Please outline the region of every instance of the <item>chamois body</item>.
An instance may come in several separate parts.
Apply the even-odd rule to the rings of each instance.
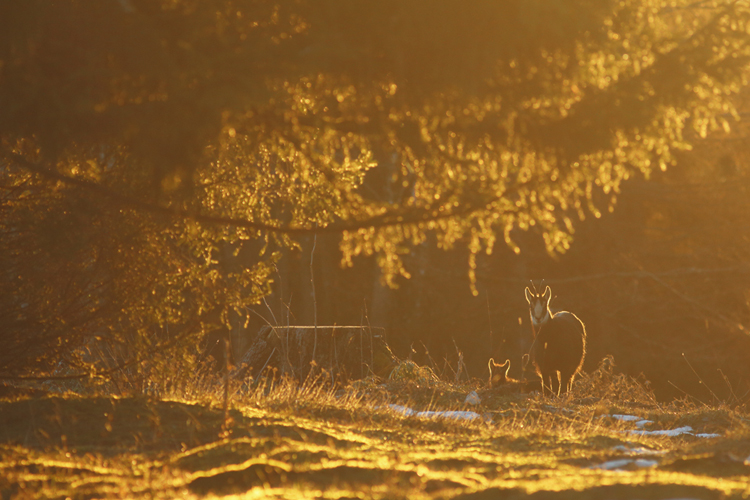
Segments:
[[[581,369],[585,358],[586,346],[586,331],[583,323],[575,314],[565,311],[558,312],[553,314],[549,309],[549,302],[551,298],[551,291],[548,286],[543,294],[535,293],[526,288],[526,298],[529,303],[534,337],[531,352],[533,365],[542,382],[542,393],[546,387],[556,395],[570,390],[575,377]]]

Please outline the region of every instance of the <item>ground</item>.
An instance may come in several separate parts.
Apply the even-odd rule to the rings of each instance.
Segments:
[[[2,498],[197,498],[210,497],[275,498],[438,498],[442,499],[547,498],[747,498],[750,494],[750,417],[743,408],[725,404],[705,405],[688,401],[656,402],[643,384],[603,369],[581,380],[570,395],[555,397],[523,392],[522,384],[509,384],[488,390],[480,382],[453,384],[429,377],[361,381],[342,388],[317,383],[299,384],[291,382],[234,386],[227,420],[220,398],[186,398],[183,390],[158,395],[121,397],[38,391],[13,392],[0,401],[0,494]],[[434,411],[431,418],[405,414],[403,408]],[[481,401],[477,404],[463,403],[472,390]],[[444,409],[467,413],[441,414]]]

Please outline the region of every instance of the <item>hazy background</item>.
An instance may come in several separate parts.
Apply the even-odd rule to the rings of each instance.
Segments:
[[[605,355],[613,354],[617,369],[636,377],[642,374],[661,400],[689,395],[707,402],[716,397],[723,400],[747,399],[750,388],[750,336],[746,326],[750,320],[748,281],[750,274],[750,197],[750,138],[744,123],[731,134],[711,137],[692,152],[681,154],[677,165],[647,181],[638,178],[625,184],[614,211],[578,223],[570,251],[554,259],[546,253],[540,237],[532,231],[514,234],[522,250],[518,255],[502,245],[479,259],[477,273],[479,296],[472,296],[466,271],[467,250],[442,251],[427,243],[416,247],[405,260],[412,279],[398,281],[398,290],[383,286],[374,259],[358,258],[354,269],[341,269],[336,236],[318,236],[313,262],[319,324],[384,326],[395,353],[452,374],[458,360],[457,349],[463,352],[470,376],[485,378],[488,358],[511,359],[511,376],[521,377],[521,358],[531,344],[528,310],[523,291],[530,281],[543,279],[553,290],[552,310],[571,310],[586,323],[588,348],[584,370],[593,371]],[[253,308],[271,323],[309,325],[314,321],[309,259],[314,237],[306,237],[301,251],[287,253],[279,264],[269,304]],[[235,341],[238,353],[263,322],[253,315],[252,326]]]
[[[604,356],[613,355],[618,370],[649,381],[659,399],[688,396],[744,404],[750,393],[750,224],[750,161],[747,90],[750,74],[750,10],[743,2],[656,2],[640,0],[479,0],[346,0],[31,0],[0,3],[0,379],[58,376],[97,380],[122,376],[126,390],[141,394],[150,376],[169,377],[176,364],[192,374],[230,333],[236,362],[262,325],[367,325],[383,327],[396,355],[432,366],[449,379],[462,354],[469,376],[485,378],[488,358],[510,359],[515,378],[531,339],[523,287],[542,279],[553,288],[552,309],[571,310],[585,322],[589,336],[585,370],[593,371]]]

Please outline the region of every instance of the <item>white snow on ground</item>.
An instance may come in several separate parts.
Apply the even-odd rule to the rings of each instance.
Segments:
[[[685,426],[669,430],[647,430],[643,429],[644,426],[653,422],[634,415],[613,414],[611,415],[603,415],[625,422],[634,422],[638,430],[626,430],[622,432],[632,435],[647,436],[666,436],[673,437],[683,435],[690,435],[701,438],[711,438],[722,437],[718,434],[706,433],[694,433],[692,427]],[[631,470],[634,468],[647,468],[654,467],[659,465],[659,461],[654,459],[638,458],[621,458],[590,466],[591,469],[611,470],[615,471],[620,470]],[[640,455],[660,455],[665,452],[639,447],[630,447],[623,445],[617,445],[612,448],[613,450],[624,454],[631,457],[636,457]]]
[[[633,435],[651,436],[656,435],[662,435],[671,437],[675,437],[681,435],[691,435],[700,438],[716,438],[721,437],[721,434],[713,433],[694,433],[691,426],[686,426],[668,430],[655,430],[651,431],[643,430],[632,430],[627,432]]]
[[[410,408],[404,406],[393,404],[389,404],[388,406],[395,411],[406,416],[415,416],[419,418],[450,418],[458,420],[473,420],[482,418],[481,414],[471,411],[420,411],[418,412]]]
[[[467,396],[464,402],[465,404],[469,404],[474,405],[481,403],[481,399],[476,392],[477,391],[471,391]]]
[[[641,428],[650,423],[653,423],[653,421],[647,420],[637,416],[629,415],[617,414],[609,415],[617,420],[626,421],[635,421],[636,427]]]
[[[609,416],[621,421],[634,422],[639,429],[640,430],[634,430],[624,431],[632,435],[651,436],[666,436],[675,437],[681,435],[690,435],[701,438],[712,438],[721,437],[721,434],[709,433],[694,433],[691,426],[685,426],[669,430],[643,430],[642,427],[653,422],[640,417],[631,415],[614,414]]]
[[[637,421],[642,420],[641,417],[636,416],[632,415],[616,414],[612,414],[611,417],[622,421]]]
[[[645,459],[619,459],[605,462],[601,464],[592,466],[589,468],[608,470],[619,470],[632,465],[636,467],[643,468],[653,467],[658,465],[658,461]]]
[[[707,433],[694,433],[692,427],[685,426],[669,430],[645,430],[641,428],[646,425],[654,422],[637,416],[618,414],[607,415],[620,421],[633,422],[640,429],[623,431],[632,435],[647,436],[664,436],[675,437],[681,435],[690,435],[701,438],[712,438],[721,437],[721,434]],[[405,416],[414,416],[420,418],[449,418],[459,420],[469,420],[482,419],[489,422],[492,418],[486,415],[484,417],[477,412],[469,411],[416,411],[405,406],[394,404],[387,405],[393,410]],[[621,445],[614,447],[617,451],[624,451],[631,455],[638,454],[651,454],[660,453],[641,448],[635,449],[628,449]],[[466,402],[469,402],[476,393],[472,391],[467,397]],[[640,465],[636,463],[638,467],[652,465]],[[624,448],[620,450],[617,448]]]
[[[601,464],[589,466],[591,469],[614,470],[621,470],[628,469],[632,470],[634,467],[643,468],[655,467],[659,464],[658,460],[641,458],[624,458],[607,461]],[[653,450],[641,447],[630,447],[623,445],[615,445],[612,449],[628,456],[635,457],[642,455],[660,455],[664,453],[663,451]]]
[[[687,434],[694,435],[692,427],[688,426],[685,426],[674,429],[668,430],[655,430],[651,431],[645,430],[633,430],[627,431],[629,434],[647,436],[668,436],[673,437],[678,436],[683,434]]]
[[[664,454],[664,451],[658,450],[653,450],[641,447],[628,447],[624,445],[615,445],[612,449],[623,453],[631,456],[636,455],[659,455]]]

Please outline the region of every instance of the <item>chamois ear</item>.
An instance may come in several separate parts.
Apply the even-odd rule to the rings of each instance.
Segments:
[[[549,301],[551,298],[551,290],[549,286],[547,286],[543,295],[542,298],[545,302],[549,302]]]
[[[507,360],[501,365],[498,366],[502,369],[504,369],[504,373],[506,377],[506,379],[510,368],[510,361],[509,359],[505,359]]]
[[[531,304],[533,297],[533,295],[531,291],[527,286],[525,289],[525,296],[528,303]]]

